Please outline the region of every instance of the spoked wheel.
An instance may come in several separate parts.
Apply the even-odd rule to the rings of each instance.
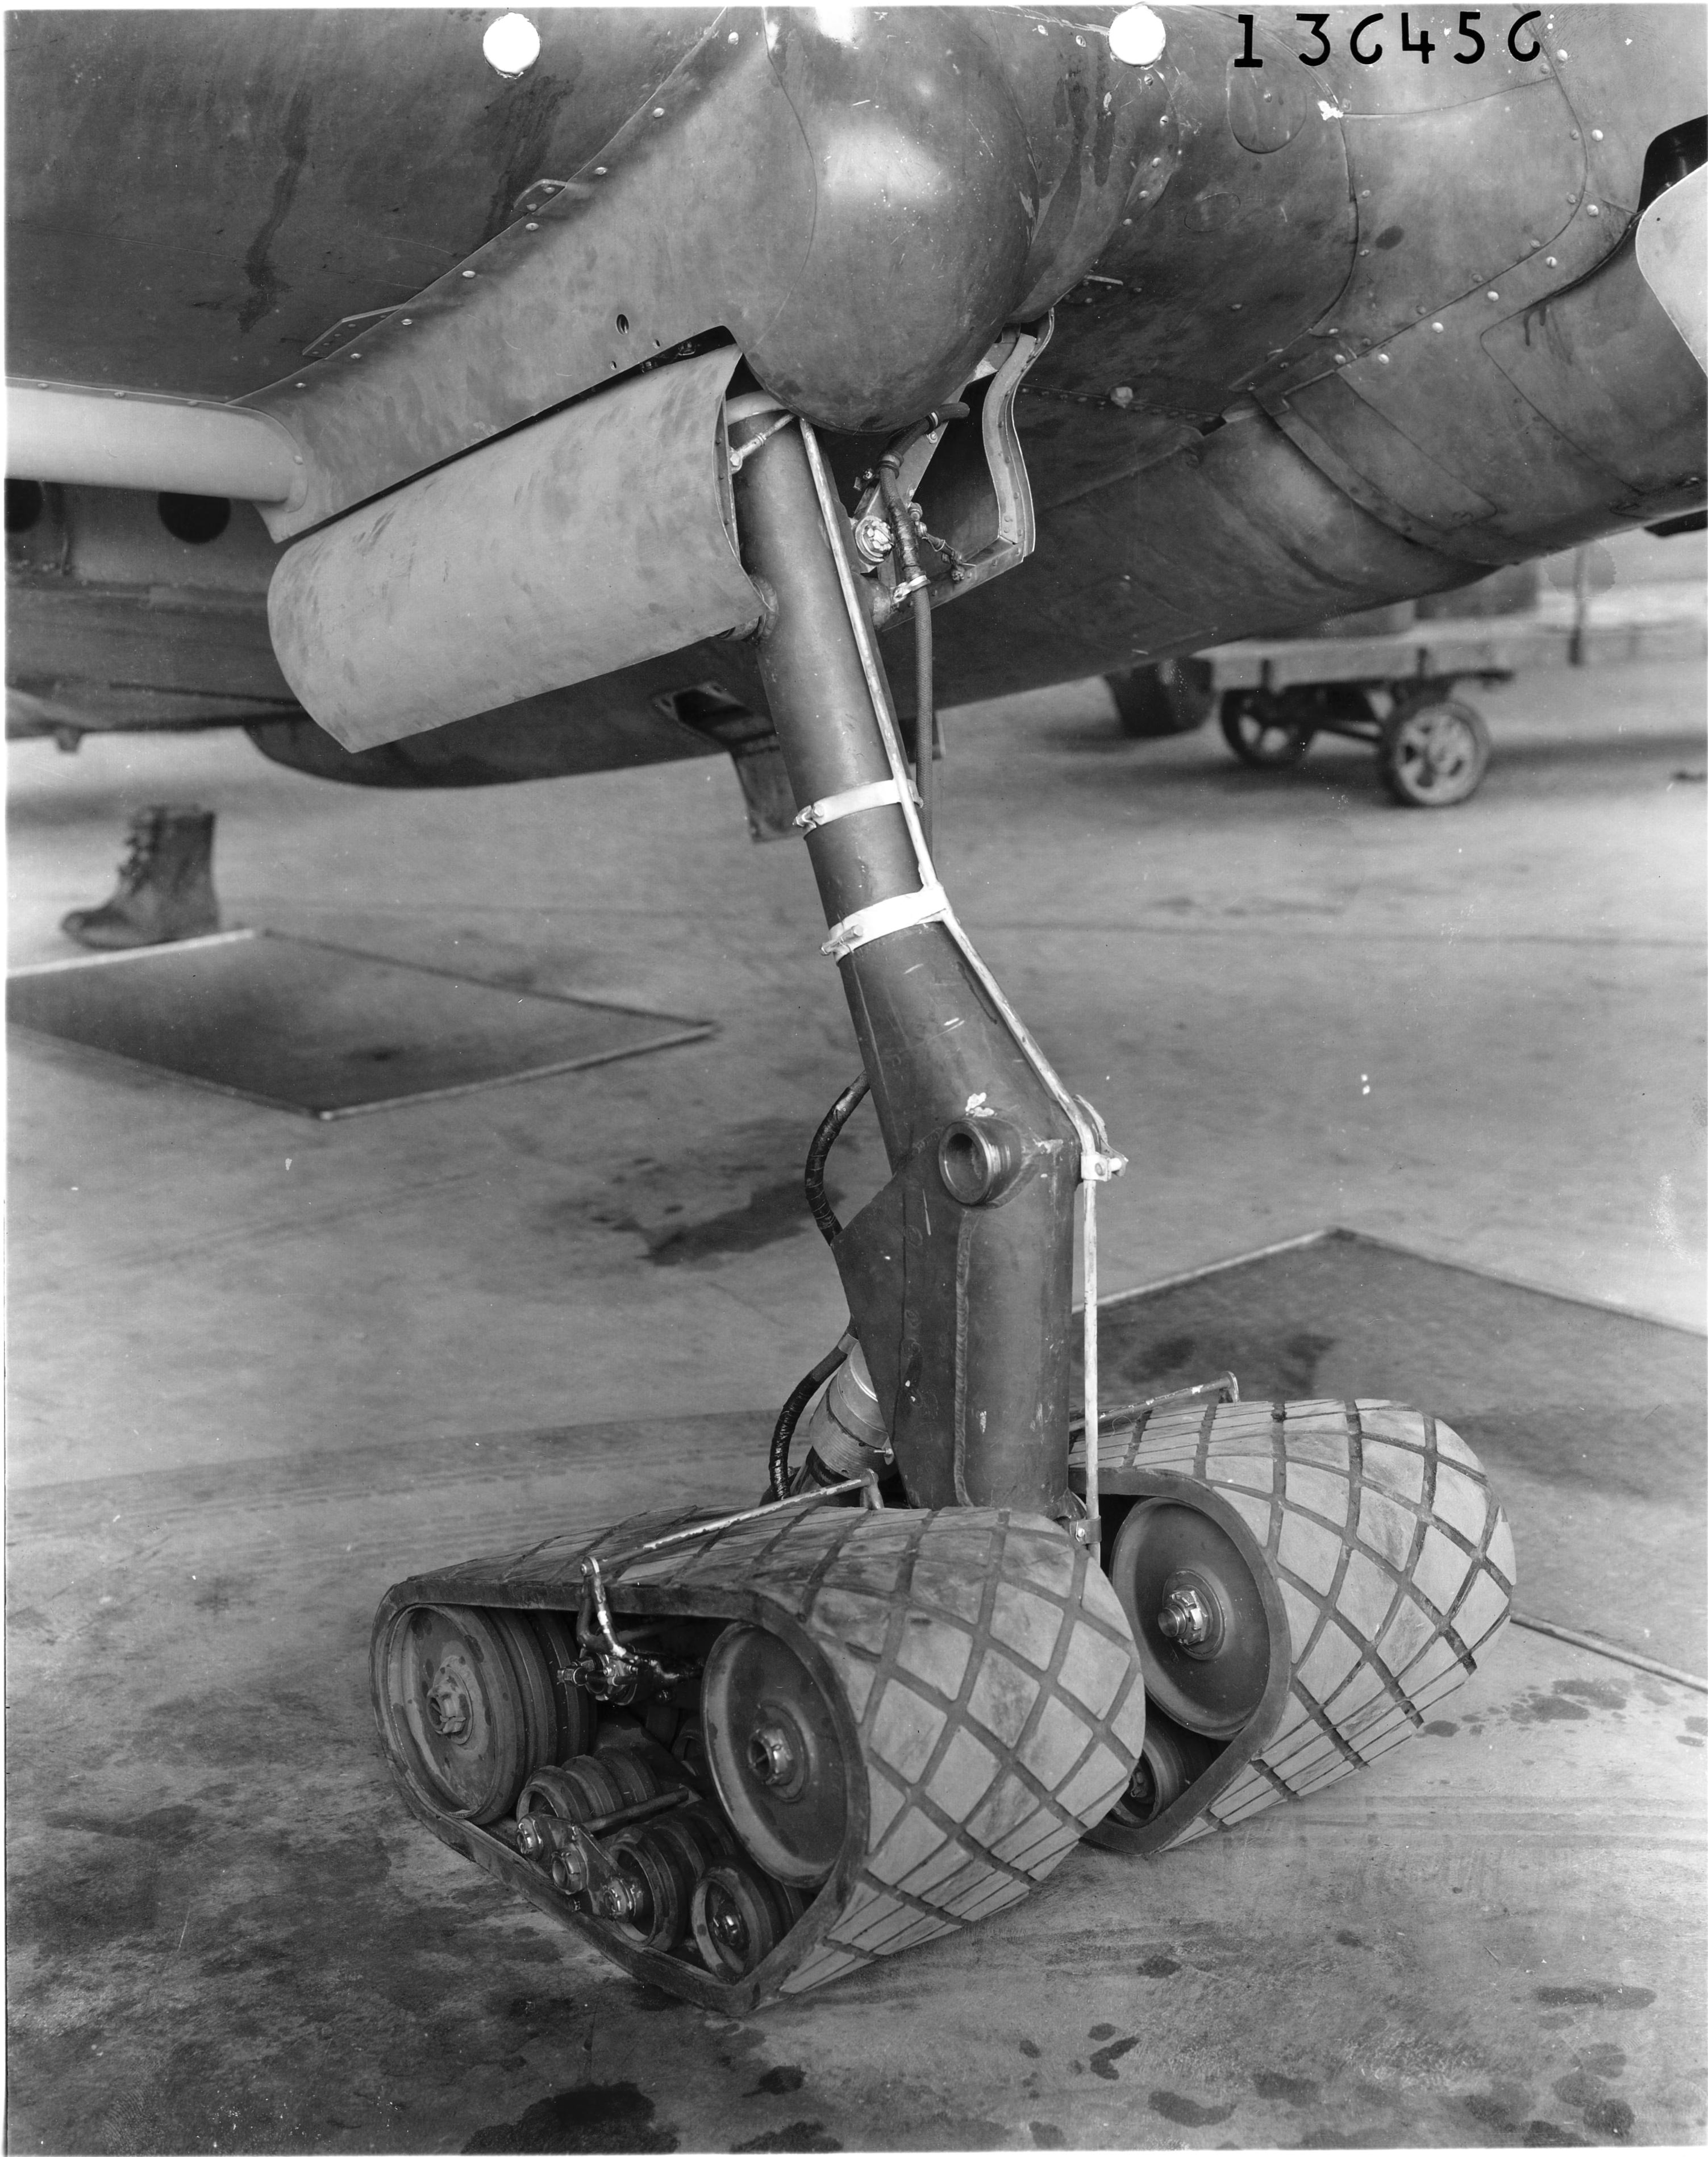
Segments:
[[[509,1812],[524,1781],[545,1758],[555,1725],[544,1657],[536,1638],[509,1614],[448,1605],[420,1605],[401,1613],[377,1650],[376,1691],[387,1745],[405,1773],[424,1786],[436,1802],[481,1825]]]
[[[847,1771],[831,1707],[804,1664],[779,1637],[755,1627],[733,1624],[718,1638],[704,1666],[702,1709],[707,1759],[718,1793],[741,1842],[767,1872],[785,1882],[805,1885],[821,1879],[832,1869],[841,1846],[847,1820]]]
[[[1148,1702],[1188,1732],[1225,1741],[1237,1735],[1263,1701],[1273,1652],[1287,1653],[1286,1643],[1272,1644],[1262,1595],[1243,1557],[1227,1532],[1196,1506],[1155,1498],[1135,1504],[1121,1526],[1110,1560],[1110,1578],[1133,1629],[1141,1662]]]
[[[1404,806],[1437,808],[1458,805],[1474,793],[1486,773],[1492,755],[1492,743],[1485,722],[1474,706],[1455,697],[1438,696],[1398,702],[1383,728],[1378,754],[1381,774],[1390,792]]]
[[[1222,698],[1219,725],[1229,747],[1241,761],[1253,768],[1272,770],[1288,767],[1299,762],[1308,749],[1314,729],[1304,707],[1289,694],[1253,690],[1227,692]]]

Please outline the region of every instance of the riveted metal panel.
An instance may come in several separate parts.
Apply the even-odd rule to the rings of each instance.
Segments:
[[[1551,76],[1515,85],[1510,91],[1452,108],[1345,121],[1348,160],[1358,208],[1358,255],[1350,279],[1330,320],[1341,338],[1360,347],[1388,336],[1540,251],[1564,229],[1583,195],[1587,161],[1568,106]],[[1475,184],[1443,187],[1443,172],[1448,168]]]
[[[1640,228],[1636,248],[1622,250],[1597,275],[1494,327],[1482,335],[1483,349],[1527,400],[1582,453],[1605,467],[1623,486],[1645,497],[1683,481],[1700,486],[1705,466],[1704,369],[1643,272]],[[1694,276],[1699,310],[1704,275],[1700,224],[1687,275]],[[1708,178],[1706,167],[1693,176],[1699,183]]]

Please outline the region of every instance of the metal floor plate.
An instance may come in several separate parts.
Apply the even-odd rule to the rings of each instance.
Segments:
[[[706,1037],[711,1024],[472,980],[444,970],[262,930],[240,929],[214,936],[22,969],[8,979],[8,1022],[244,1099],[325,1120],[567,1072]]]
[[[1232,1369],[1249,1398],[1392,1398],[1438,1414],[1478,1453],[1510,1515],[1518,1547],[1517,1610],[1525,1617],[1578,1629],[1673,1666],[1707,1676],[1708,1492],[1702,1438],[1708,1418],[1702,1336],[1607,1307],[1570,1300],[1338,1228],[1100,1306],[1101,1393],[1105,1406]]]

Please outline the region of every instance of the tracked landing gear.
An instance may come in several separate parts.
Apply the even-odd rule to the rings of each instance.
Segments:
[[[1144,1740],[1144,1692],[1121,1604],[1085,1547],[1047,1521],[985,1508],[870,1511],[799,1501],[646,1551],[674,1528],[653,1517],[478,1568],[464,1567],[403,1584],[385,1599],[375,1628],[372,1670],[382,1729],[407,1803],[445,1840],[579,1930],[637,1974],[694,2000],[738,2010],[802,1990],[1006,1907],[1029,1893],[1129,1785]],[[630,1656],[651,1672],[628,1705],[603,1710],[591,1755],[548,1763],[567,1741],[562,1725],[522,1720],[523,1747],[507,1744],[517,1701],[544,1701],[561,1672],[542,1643],[566,1622],[580,1637],[571,1680],[604,1685],[590,1563]],[[457,1800],[478,1788],[483,1818]],[[444,1734],[447,1696],[458,1732]]]
[[[444,1840],[585,1935],[638,1976],[701,2003],[744,2012],[995,1913],[1030,1893],[1082,1836],[1114,1851],[1150,1855],[1335,1781],[1404,1741],[1470,1673],[1506,1619],[1514,1576],[1511,1533],[1474,1456],[1446,1426],[1386,1402],[1248,1403],[1215,1398],[1135,1404],[1106,1418],[1099,1449],[1114,1538],[1107,1573],[1057,1525],[987,1508],[849,1510],[821,1497],[702,1522],[653,1517],[405,1583],[385,1598],[373,1634],[373,1686],[382,1732],[407,1803]],[[634,1686],[627,1702],[595,1707],[591,1695]]]
[[[1120,1166],[1093,1110],[1067,1092],[960,929],[925,845],[847,526],[810,429],[758,395],[727,408],[745,561],[768,606],[759,659],[864,1064],[813,1142],[805,1191],[847,1294],[848,1327],[787,1403],[773,1442],[767,1501],[719,1514],[640,1518],[406,1582],[388,1594],[375,1624],[371,1672],[381,1736],[406,1803],[439,1836],[653,1984],[731,2011],[803,1991],[1000,1912],[1031,1892],[1083,1837],[1142,1853],[1201,1834],[1347,1772],[1417,1727],[1504,1621],[1512,1577],[1510,1538],[1473,1459],[1445,1428],[1385,1403],[1242,1403],[1232,1381],[1099,1413],[1094,1192]],[[889,1156],[890,1181],[846,1225],[824,1198],[824,1155],[867,1089]],[[1076,1448],[1069,1394],[1076,1197],[1083,1233],[1084,1408]]]

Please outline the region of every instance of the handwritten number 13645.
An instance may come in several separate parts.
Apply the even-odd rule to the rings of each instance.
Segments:
[[[1363,17],[1351,29],[1347,49],[1356,63],[1373,65],[1383,57],[1385,47],[1376,33],[1385,19],[1380,12]],[[1485,39],[1474,26],[1480,20],[1481,10],[1466,9],[1459,11],[1457,36],[1466,49],[1452,51],[1450,57],[1458,64],[1471,65],[1481,59],[1488,48]],[[1540,58],[1542,47],[1534,35],[1523,37],[1526,26],[1540,19],[1541,9],[1525,11],[1513,22],[1505,42],[1511,58],[1523,63]],[[1329,14],[1301,13],[1294,19],[1309,28],[1314,46],[1297,56],[1307,65],[1320,66],[1331,58],[1332,46],[1325,28]],[[1402,12],[1400,51],[1417,54],[1421,64],[1429,64],[1437,44],[1427,28],[1412,37],[1409,11]],[[1232,64],[1238,68],[1261,68],[1264,61],[1253,52],[1254,15],[1242,13],[1237,18],[1243,32],[1242,51]]]

